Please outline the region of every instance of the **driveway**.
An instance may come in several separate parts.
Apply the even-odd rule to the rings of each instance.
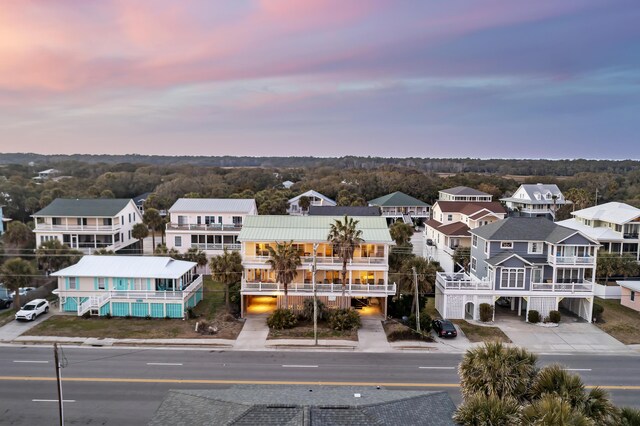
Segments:
[[[0,328],[0,342],[10,342],[38,324],[47,319],[52,315],[52,313],[48,313],[38,317],[35,321],[18,321],[14,320],[5,325]]]

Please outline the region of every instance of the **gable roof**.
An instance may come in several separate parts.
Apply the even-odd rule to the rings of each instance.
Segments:
[[[306,425],[310,426],[325,425],[370,425],[399,424],[410,425],[419,424],[444,426],[455,425],[452,419],[455,406],[446,392],[430,392],[410,390],[388,390],[369,387],[335,386],[297,386],[293,385],[261,386],[236,385],[226,389],[196,390],[169,390],[149,424],[153,426],[172,424],[278,425]]]
[[[625,203],[615,202],[611,202],[594,206],[570,213],[574,216],[590,220],[595,220],[608,222],[616,224],[624,224],[635,219],[640,218],[640,209],[637,208]]]
[[[633,281],[619,280],[621,281],[616,281],[617,284],[622,287],[629,289],[633,291],[640,292],[640,281]]]
[[[498,213],[507,214],[506,210],[500,202],[473,202],[451,201],[442,201],[438,200],[433,206],[437,205],[443,213],[461,213],[470,216],[482,210],[487,210],[493,213]]]
[[[458,186],[456,187],[450,188],[438,191],[440,192],[452,195],[473,196],[491,196],[491,194],[486,193],[470,187],[464,186]]]
[[[274,241],[323,242],[327,241],[331,225],[337,220],[344,220],[344,217],[336,216],[299,216],[277,215],[262,215],[258,216],[247,216],[245,220],[241,231],[238,237],[238,241]],[[365,242],[393,244],[385,218],[381,217],[357,217],[352,218],[359,221],[357,228],[362,231],[362,237]]]
[[[515,256],[515,257],[528,264],[531,265],[533,262],[529,260],[524,257],[512,252],[502,252],[485,260],[487,263],[493,266],[496,266]],[[541,258],[537,260],[544,259],[545,258],[541,257]]]
[[[93,277],[111,277],[116,276],[130,278],[159,278],[174,279],[179,278],[198,264],[191,262],[179,260],[175,260],[169,257],[153,256],[132,256],[110,255],[88,255],[82,257],[78,263],[51,274],[52,276]]]
[[[397,191],[390,194],[368,201],[369,205],[385,207],[402,206],[400,207],[409,206],[419,206],[428,207],[428,204],[416,198],[399,191]]]
[[[140,205],[144,203],[146,200],[151,194],[151,192],[148,192],[144,193],[132,198],[134,202],[136,205]]]
[[[543,217],[511,217],[494,222],[490,224],[473,229],[469,232],[486,240],[511,241],[546,241],[552,243],[559,243],[575,234],[579,234],[593,243],[597,244],[595,241],[573,229],[567,228],[559,225]]]
[[[111,217],[115,216],[126,207],[133,200],[129,199],[69,199],[57,198],[44,208],[32,215],[33,217],[40,216],[60,216],[83,217]]]
[[[592,239],[598,241],[616,241],[623,242],[624,240],[623,236],[610,228],[602,226],[598,227],[594,227],[588,226],[583,223],[579,222],[575,219],[568,219],[563,221],[555,222],[559,225],[567,227],[578,231]]]
[[[545,184],[539,183],[537,184],[522,184],[514,194],[522,190],[526,193],[528,198],[517,198],[513,197],[501,198],[501,201],[519,202],[520,203],[526,202],[532,204],[549,204],[553,203],[553,199],[546,199],[544,194],[550,193],[559,197],[555,202],[557,205],[568,204],[557,185],[555,184]],[[540,199],[535,198],[536,193],[541,195]]]
[[[308,214],[312,216],[345,216],[343,215],[352,216],[381,216],[381,212],[378,206],[310,206],[309,209]]]
[[[170,213],[179,212],[212,213],[250,213],[251,211],[256,209],[256,204],[254,199],[216,199],[194,198],[180,198],[173,204],[169,210]]]
[[[329,203],[333,205],[337,205],[336,201],[333,200],[322,194],[318,192],[313,190],[310,190],[288,200],[289,204],[297,202],[303,196],[320,198]]]

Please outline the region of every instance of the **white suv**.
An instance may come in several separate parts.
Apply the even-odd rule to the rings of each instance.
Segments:
[[[15,320],[28,320],[32,321],[36,319],[40,315],[49,312],[49,303],[44,299],[35,299],[28,303],[23,306],[15,315]]]

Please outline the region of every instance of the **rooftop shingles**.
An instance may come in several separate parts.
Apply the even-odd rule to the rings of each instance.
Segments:
[[[132,201],[131,199],[69,199],[57,198],[44,208],[34,214],[33,216],[51,216],[82,217],[111,217],[115,216],[126,207],[128,203]]]

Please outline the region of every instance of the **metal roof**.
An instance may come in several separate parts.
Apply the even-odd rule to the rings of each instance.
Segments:
[[[622,280],[620,281],[616,281],[619,286],[624,287],[637,292],[640,292],[640,281],[626,281]]]
[[[368,204],[371,205],[385,207],[392,207],[396,206],[400,207],[419,206],[428,207],[428,204],[416,198],[402,192],[397,191],[390,194],[368,201]]]
[[[254,199],[216,199],[194,198],[179,198],[168,211],[171,213],[183,212],[206,213],[240,213],[249,214],[257,209],[256,204]]]
[[[69,199],[57,198],[44,208],[32,215],[33,217],[42,216],[60,216],[83,217],[113,217],[117,215],[126,207],[128,203],[133,201],[130,199]]]
[[[351,216],[381,216],[380,208],[376,206],[310,206],[308,214],[312,216],[342,216],[346,215]]]
[[[440,192],[452,195],[473,196],[491,196],[491,194],[486,193],[470,187],[464,186],[458,186],[456,187],[442,190],[438,191]]]
[[[299,195],[288,200],[289,204],[291,204],[297,202],[300,198],[304,196],[309,197],[313,197],[320,198],[329,203],[335,206],[337,203],[333,200],[322,194],[318,192],[313,190],[309,190]]]
[[[616,224],[624,224],[635,219],[640,219],[640,209],[637,208],[625,203],[615,202],[611,202],[599,205],[572,212],[573,216],[591,220],[595,220],[613,223]]]
[[[556,223],[559,225],[564,226],[579,231],[583,234],[597,241],[607,241],[624,242],[624,237],[620,234],[607,227],[594,227],[588,226],[583,223],[579,222],[575,219],[567,219]]]
[[[271,241],[326,242],[332,224],[337,220],[343,220],[345,216],[298,216],[276,215],[262,215],[260,216],[250,216],[246,217],[241,231],[237,240],[246,241],[266,242]],[[365,242],[393,244],[385,218],[381,217],[364,217],[350,216],[358,222],[357,228],[362,231],[362,237]]]
[[[175,279],[179,278],[198,264],[191,262],[179,260],[175,260],[169,257],[151,256],[131,256],[109,255],[88,255],[81,258],[81,260],[76,264],[51,274],[52,276],[91,277],[109,277],[144,278],[158,278]]]

